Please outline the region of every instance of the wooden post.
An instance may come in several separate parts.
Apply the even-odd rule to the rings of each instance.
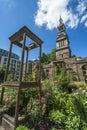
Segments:
[[[16,129],[18,121],[19,108],[19,104],[20,92],[20,88],[19,86],[16,98],[16,105],[15,112],[14,125]]]
[[[7,76],[9,68],[11,55],[12,49],[12,45],[13,45],[11,41],[10,46],[9,53],[8,54],[8,58],[6,70],[4,80],[5,82],[7,80]]]
[[[23,70],[24,56],[25,43],[26,39],[26,35],[25,32],[23,36],[23,40],[22,51],[21,60],[20,73],[20,78],[19,76],[20,80],[19,78],[20,84],[22,81],[22,76]],[[21,85],[18,89],[18,91],[16,99],[16,103],[15,114],[15,118],[14,122],[15,128],[17,127],[18,119],[19,109],[19,105],[20,93],[20,89]]]
[[[7,76],[9,68],[10,63],[10,59],[12,50],[12,45],[13,45],[11,41],[10,43],[10,47],[8,55],[8,59],[6,69],[5,73],[4,82],[7,80]],[[1,98],[1,102],[2,104],[4,93],[5,89],[6,88],[2,87]]]
[[[27,55],[26,53],[26,59],[25,70],[25,76],[26,78],[26,73],[28,73],[28,50],[26,51]]]
[[[41,49],[42,49],[40,44],[39,56],[39,81],[41,81]]]
[[[41,99],[41,56],[42,46],[40,44],[39,53],[39,83],[40,95],[40,101]]]
[[[24,32],[23,39],[22,52],[21,58],[20,71],[19,81],[21,84],[22,80],[23,69],[24,59],[24,54],[25,44],[26,38],[26,34]]]

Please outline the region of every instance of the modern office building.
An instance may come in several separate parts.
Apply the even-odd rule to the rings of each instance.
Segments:
[[[19,76],[20,67],[20,63],[19,56],[17,54],[13,53],[12,53],[10,63],[9,71],[15,71],[17,76],[18,74]],[[6,65],[8,58],[8,53],[10,52],[6,51],[8,50],[0,49],[0,66]]]

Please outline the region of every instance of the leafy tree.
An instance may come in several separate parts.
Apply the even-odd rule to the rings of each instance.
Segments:
[[[47,64],[55,60],[56,60],[56,49],[53,49],[51,53],[49,54],[42,53],[42,62],[43,64]]]
[[[0,66],[0,82],[3,82],[5,73],[6,67],[6,65],[2,65],[4,66]]]
[[[56,50],[54,48],[50,54],[48,54],[48,57],[50,62],[56,60]]]
[[[48,55],[44,53],[43,52],[41,57],[42,61],[43,64],[48,64]]]

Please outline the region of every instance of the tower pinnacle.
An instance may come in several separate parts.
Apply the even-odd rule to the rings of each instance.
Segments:
[[[58,29],[60,33],[61,32],[65,32],[65,26],[61,17],[62,16],[60,16]]]
[[[59,24],[62,25],[63,23],[63,21],[60,15]]]

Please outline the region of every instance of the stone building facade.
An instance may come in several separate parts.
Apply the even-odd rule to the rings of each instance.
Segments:
[[[43,66],[43,74],[42,72],[43,76],[42,77],[46,78],[46,77],[54,79],[52,78],[55,77],[55,67],[56,65],[60,65],[62,67],[64,64],[68,72],[73,74],[77,79],[77,80],[82,81],[86,81],[87,83],[87,58],[79,58],[75,56],[72,56],[71,53],[69,38],[66,32],[66,29],[64,24],[62,18],[60,18],[59,23],[58,30],[59,30],[58,34],[56,38],[56,61],[51,62],[50,64],[46,65]]]

